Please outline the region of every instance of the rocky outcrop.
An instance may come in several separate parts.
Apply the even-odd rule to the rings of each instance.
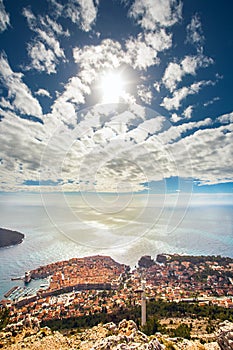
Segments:
[[[197,340],[191,340],[180,338],[171,338],[165,335],[158,335],[158,340],[165,345],[165,349],[182,350],[220,350],[220,348],[217,342],[213,342],[204,344],[201,344],[201,342]]]
[[[133,349],[137,350],[161,350],[166,348],[159,343],[157,339],[152,339],[150,342],[146,335],[138,330],[137,326],[134,321],[128,321],[124,320],[119,323],[118,327],[112,323],[104,325],[104,327],[109,330],[113,334],[101,339],[97,340],[91,349],[94,350],[105,350],[109,349],[116,350],[120,349],[129,350]]]
[[[139,331],[135,322],[123,320],[119,324],[118,326],[113,323],[109,323],[104,325],[99,325],[90,329],[85,330],[84,332],[75,334],[68,336],[64,336],[58,332],[53,332],[47,327],[39,329],[36,333],[34,328],[18,328],[18,332],[14,329],[14,333],[8,329],[1,333],[0,347],[4,349],[13,350],[29,349],[32,350],[36,349],[39,350],[57,350],[55,349],[64,350],[72,349],[89,350],[135,350],[165,350],[165,346],[159,343],[159,342],[155,336],[152,340],[143,333]],[[30,323],[31,320],[27,321]]]
[[[146,255],[144,256],[143,256],[139,259],[138,264],[139,267],[145,268],[149,268],[149,267],[154,265],[155,263],[155,262],[151,257],[151,256]]]
[[[228,321],[225,321],[219,325],[219,330],[217,333],[217,341],[219,345],[221,350],[229,350],[233,349],[233,323]]]
[[[164,350],[168,349],[179,350],[229,350],[233,349],[233,323],[226,321],[222,323],[216,335],[217,341],[209,343],[203,344],[196,340],[190,340],[179,338],[172,338],[158,333],[154,336],[149,337],[140,331],[134,321],[130,320],[123,320],[117,325],[111,322],[104,325],[99,325],[81,332],[74,331],[67,335],[63,335],[59,332],[52,332],[48,327],[40,328],[35,320],[29,318],[22,324],[17,324],[10,328],[9,327],[0,333],[0,348],[10,350],[66,350],[70,349],[75,350],[77,349],[82,350]]]

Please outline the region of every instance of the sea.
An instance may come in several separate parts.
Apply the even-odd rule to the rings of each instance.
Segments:
[[[147,195],[142,194],[120,195],[108,194],[104,195],[80,194],[58,194],[8,193],[0,195],[0,227],[15,230],[24,233],[25,237],[23,243],[6,248],[0,248],[0,300],[4,298],[4,294],[14,286],[23,286],[24,282],[20,280],[10,280],[22,276],[27,271],[52,262],[93,255],[108,255],[117,261],[135,267],[141,255],[150,255],[154,258],[160,253],[199,255],[217,255],[233,257],[233,194],[183,194],[179,193],[162,195],[151,194]],[[41,281],[30,282],[31,287],[38,287]]]

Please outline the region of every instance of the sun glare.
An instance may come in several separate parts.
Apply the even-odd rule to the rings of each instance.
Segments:
[[[112,73],[112,72],[104,75],[101,80],[102,100],[103,103],[118,103],[120,99],[124,94],[124,85],[125,85],[124,81],[119,73]]]

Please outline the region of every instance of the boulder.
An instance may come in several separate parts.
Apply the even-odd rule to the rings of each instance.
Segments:
[[[217,333],[216,334],[217,338],[217,342],[220,347],[221,350],[233,350],[233,323],[228,321],[225,321],[219,325],[219,329]]]

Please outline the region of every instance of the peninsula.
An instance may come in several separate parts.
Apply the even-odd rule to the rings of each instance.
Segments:
[[[3,228],[0,228],[0,248],[2,247],[6,247],[22,243],[22,242],[24,238],[24,234],[18,232]]]

